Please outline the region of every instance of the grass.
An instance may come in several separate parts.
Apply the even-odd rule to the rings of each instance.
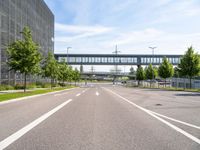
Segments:
[[[46,89],[30,91],[23,93],[25,92],[14,93],[0,94],[0,102],[14,99],[23,97],[36,95],[43,94],[51,92],[59,91],[72,88],[75,86],[70,86],[68,87],[62,87],[51,89]]]

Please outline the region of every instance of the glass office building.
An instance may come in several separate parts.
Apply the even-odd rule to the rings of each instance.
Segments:
[[[11,43],[16,40],[22,38],[21,32],[25,26],[29,26],[32,32],[33,38],[34,41],[40,45],[40,50],[43,56],[46,56],[49,51],[54,51],[54,41],[53,43],[54,35],[54,16],[50,9],[48,7],[43,0],[0,0],[0,83],[12,83],[16,81],[23,77],[18,73],[14,73],[13,71],[9,71],[9,68],[6,63],[7,62],[6,49],[6,48],[10,42]]]

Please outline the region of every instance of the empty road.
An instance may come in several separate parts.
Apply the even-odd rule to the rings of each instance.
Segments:
[[[116,86],[104,84],[92,84],[86,87],[83,87],[50,94],[9,103],[0,103],[0,149],[15,150],[200,150],[200,94],[185,92],[177,92],[147,89],[127,88],[120,86]]]

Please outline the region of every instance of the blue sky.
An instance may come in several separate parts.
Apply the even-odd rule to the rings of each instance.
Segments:
[[[117,44],[121,53],[140,54],[151,54],[151,50],[147,47],[152,46],[158,46],[154,54],[183,54],[187,47],[192,46],[200,53],[200,0],[45,0],[45,1],[55,15],[55,53],[65,53],[68,46],[72,47],[69,53],[112,53],[114,50],[116,44]]]

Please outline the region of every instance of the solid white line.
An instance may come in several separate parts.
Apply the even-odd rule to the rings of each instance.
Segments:
[[[0,142],[0,149],[4,149],[17,140],[22,136],[38,125],[52,115],[62,108],[66,105],[72,101],[72,99],[68,99],[70,100],[66,101],[52,110],[46,113],[40,117],[24,127],[8,137]]]
[[[196,137],[190,134],[174,125],[167,121],[159,117],[152,113],[150,113],[152,112],[132,102],[118,94],[108,89],[104,88],[106,90],[115,95],[119,97],[130,104],[145,112],[151,116],[157,119],[173,129],[180,133],[184,135],[193,141],[199,144],[200,144],[200,139],[199,139]]]
[[[200,126],[197,126],[186,122],[182,121],[169,117],[166,116],[155,112],[149,110],[150,112],[158,116],[165,118],[169,120],[183,124],[187,126],[192,127],[198,129],[200,129]]]
[[[72,90],[77,88],[78,87],[75,88],[67,89],[59,91],[51,92],[44,94],[40,94],[31,96],[21,97],[23,98],[18,98],[6,101],[0,102],[0,106],[1,105],[12,103],[17,102],[24,100],[38,97],[43,96],[49,95],[61,92]]]
[[[80,93],[76,95],[77,97],[81,95]]]
[[[99,94],[100,93],[96,92],[96,96],[99,96]]]

